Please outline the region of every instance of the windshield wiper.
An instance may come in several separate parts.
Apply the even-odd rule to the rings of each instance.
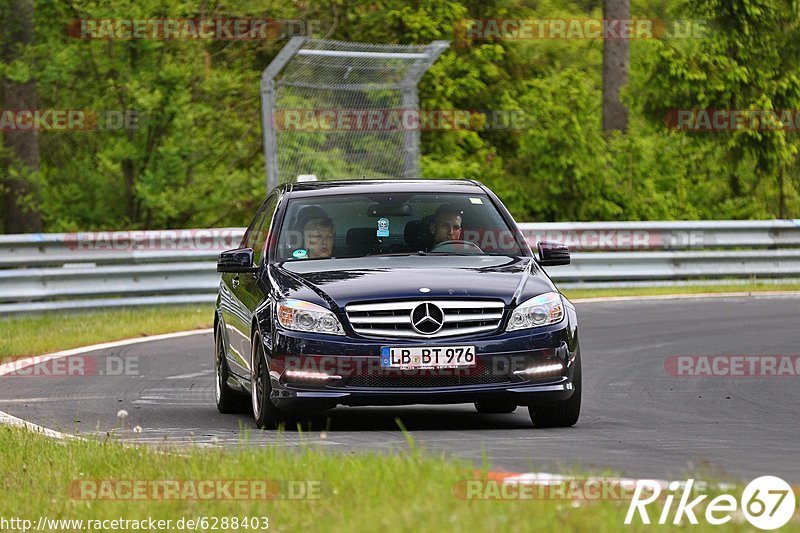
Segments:
[[[364,257],[382,257],[405,256],[411,256],[415,255],[422,256],[479,256],[504,255],[506,254],[488,253],[485,252],[481,253],[464,253],[448,251],[430,251],[418,250],[420,251],[408,252],[398,252],[376,253],[370,253],[365,255]],[[352,257],[358,257],[357,255]]]
[[[366,257],[379,257],[406,256],[415,255],[419,253],[424,253],[422,252],[389,252],[385,253],[372,253],[366,254]]]
[[[438,256],[443,255],[466,256],[473,256],[488,255],[483,253],[464,253],[448,251],[430,251],[426,252],[420,250],[419,255],[429,255]]]

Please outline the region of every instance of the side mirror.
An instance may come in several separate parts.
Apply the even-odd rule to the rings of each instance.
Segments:
[[[257,268],[254,264],[253,248],[242,248],[233,250],[225,251],[220,254],[217,264],[217,272],[230,273],[255,272]]]
[[[542,241],[537,244],[540,265],[545,266],[557,266],[570,264],[570,254],[569,249],[567,246],[557,242],[546,241]]]

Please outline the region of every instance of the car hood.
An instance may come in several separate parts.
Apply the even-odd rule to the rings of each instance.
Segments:
[[[528,297],[555,289],[551,281],[530,257],[494,256],[416,256],[380,256],[346,259],[289,261],[272,266],[270,270],[272,281],[282,296],[325,304],[335,311],[341,311],[348,303],[411,298],[427,298],[502,299],[506,306],[511,306]],[[423,293],[420,288],[431,289]]]

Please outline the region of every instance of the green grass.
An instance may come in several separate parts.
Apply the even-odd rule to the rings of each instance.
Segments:
[[[0,318],[0,357],[36,355],[98,343],[150,335],[212,327],[214,313],[213,306],[169,306],[115,309],[81,312],[53,312]]]
[[[0,427],[0,472],[4,496],[0,500],[0,517],[19,517],[37,521],[39,516],[67,519],[171,519],[205,517],[269,517],[270,531],[594,531],[645,530],[653,526],[623,526],[628,504],[627,500],[582,502],[566,500],[535,501],[469,500],[457,497],[455,488],[462,480],[483,478],[486,473],[476,473],[469,464],[433,458],[411,447],[408,451],[384,454],[325,453],[308,447],[292,453],[281,447],[224,450],[192,449],[178,454],[160,453],[145,447],[123,446],[114,442],[58,442],[18,428]],[[221,499],[198,501],[179,499],[155,501],[151,499],[113,501],[75,498],[69,489],[79,480],[163,480],[198,483],[204,480],[273,480],[308,487],[310,482],[320,489],[318,499],[278,499],[263,501]],[[701,521],[701,525],[688,528],[694,531],[719,531]],[[745,524],[728,524],[724,530],[748,530]],[[657,519],[660,509],[650,509],[651,518]]]
[[[673,287],[647,287],[600,289],[565,289],[561,291],[569,298],[574,299],[608,297],[635,296],[684,295],[711,293],[727,293],[793,291],[800,291],[800,283],[756,283],[737,285],[730,285],[716,284]]]

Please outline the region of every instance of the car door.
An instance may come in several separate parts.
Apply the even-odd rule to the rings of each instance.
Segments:
[[[228,363],[231,372],[242,377],[249,378],[252,318],[255,310],[260,303],[260,292],[258,288],[258,280],[266,257],[264,252],[265,244],[278,199],[277,192],[268,197],[255,216],[253,222],[244,235],[240,248],[253,248],[254,265],[259,267],[255,272],[235,273],[227,273],[222,276],[221,290],[222,294],[222,314],[226,327],[229,343]]]

